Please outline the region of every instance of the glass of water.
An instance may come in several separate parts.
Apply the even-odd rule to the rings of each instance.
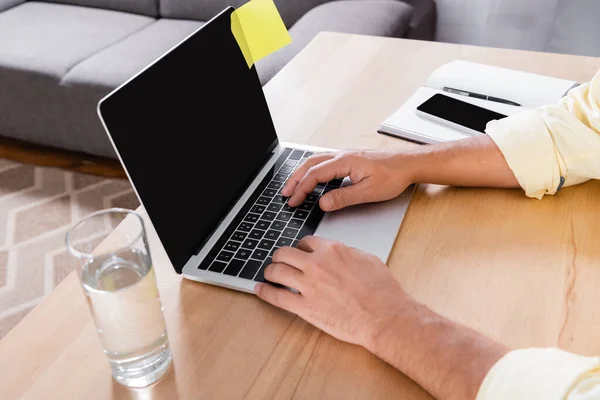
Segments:
[[[171,356],[161,302],[158,292],[143,220],[136,212],[127,209],[111,208],[90,214],[72,226],[66,234],[66,245],[69,252],[80,260],[77,270],[98,333],[109,361],[114,379],[121,384],[131,387],[141,387],[149,385],[160,379],[167,371],[171,362]],[[122,220],[124,225],[121,233],[103,240]]]

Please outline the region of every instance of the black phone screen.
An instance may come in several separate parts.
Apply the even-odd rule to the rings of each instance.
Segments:
[[[501,119],[507,116],[451,97],[440,94],[436,94],[416,108],[420,111],[437,117],[463,126],[482,133],[485,133],[486,126],[489,121]]]

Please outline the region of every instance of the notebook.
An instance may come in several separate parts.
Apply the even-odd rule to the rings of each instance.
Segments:
[[[377,132],[424,144],[438,143],[467,138],[469,135],[449,127],[419,117],[415,112],[415,108],[435,94],[439,93],[495,111],[508,116],[541,106],[555,103],[571,89],[578,85],[576,81],[562,79],[510,69],[459,60],[454,60],[439,67],[431,74],[425,84],[421,87],[401,106],[381,123]],[[508,100],[521,105],[517,106],[450,93],[441,90],[445,87],[454,88],[465,91],[479,93]]]

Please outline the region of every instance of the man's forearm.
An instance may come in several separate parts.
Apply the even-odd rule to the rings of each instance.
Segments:
[[[486,135],[482,135],[475,137],[446,143],[420,146],[414,149],[412,154],[413,163],[412,179],[414,183],[429,183],[458,186],[514,188],[519,187],[518,182],[500,151],[491,138]]]
[[[399,307],[400,312],[383,321],[379,322],[369,343],[365,345],[367,349],[408,376],[439,400],[462,400],[475,399],[478,390],[484,378],[493,365],[508,352],[508,348],[463,325],[455,323],[435,313],[428,308],[409,298],[410,307]]]

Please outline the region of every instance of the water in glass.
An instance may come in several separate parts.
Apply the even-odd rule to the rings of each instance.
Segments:
[[[116,380],[125,385],[135,387],[145,386],[155,381],[164,374],[170,363],[171,357],[161,303],[149,254],[134,248],[129,248],[121,251],[92,258],[83,266],[81,279],[95,324]]]

